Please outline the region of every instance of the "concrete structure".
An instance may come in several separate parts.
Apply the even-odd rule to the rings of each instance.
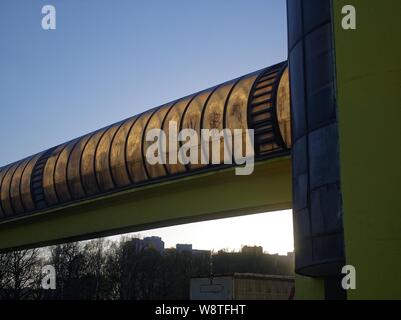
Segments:
[[[226,275],[216,275],[212,278],[208,277],[195,277],[191,279],[190,286],[190,299],[193,300],[288,300],[293,298],[294,288],[294,277],[267,275],[247,273],[235,273]]]

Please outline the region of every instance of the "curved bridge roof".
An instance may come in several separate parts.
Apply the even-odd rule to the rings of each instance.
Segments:
[[[149,164],[145,158],[145,150],[150,143],[145,140],[146,133],[153,128],[161,128],[167,133],[170,121],[176,121],[179,130],[190,127],[199,133],[201,129],[254,129],[255,137],[255,161],[289,153],[290,143],[290,123],[288,71],[286,61],[278,64],[227,82],[158,107],[39,153],[35,155],[0,168],[0,220],[27,214],[113,192],[159,181],[221,168],[224,163],[210,165],[202,164]]]

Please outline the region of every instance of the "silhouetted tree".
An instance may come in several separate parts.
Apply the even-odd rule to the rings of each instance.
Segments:
[[[116,242],[112,242],[101,239],[83,242],[74,242],[53,246],[41,251],[37,249],[12,252],[0,256],[0,298],[5,299],[115,299],[128,300],[151,299],[189,299],[190,277],[202,275],[207,277],[210,273],[210,265],[212,256],[214,274],[229,274],[235,272],[292,275],[294,266],[292,256],[284,256],[264,254],[260,251],[232,252],[221,250],[216,253],[193,251],[178,251],[174,249],[166,249],[162,253],[151,247],[144,247],[137,237],[125,237]],[[41,267],[45,264],[50,264],[54,266],[56,273],[56,290],[41,290],[40,285],[42,276]]]
[[[24,250],[11,252],[0,255],[0,295],[2,299],[10,299],[15,300],[28,299],[32,299],[35,297],[34,292],[39,289],[41,266],[40,252],[39,249],[32,249],[28,250]]]

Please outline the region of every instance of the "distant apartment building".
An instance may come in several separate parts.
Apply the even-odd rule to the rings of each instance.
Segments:
[[[176,251],[180,253],[183,252],[192,252],[192,244],[176,244]]]
[[[206,256],[210,256],[211,252],[210,250],[205,250],[193,249],[193,248],[192,244],[176,244],[176,251],[180,253],[185,252],[189,252],[193,254],[191,255],[195,255],[199,256],[202,255]]]
[[[146,237],[142,239],[135,238],[133,239],[132,240],[135,246],[136,250],[151,249],[153,249],[159,252],[163,252],[164,250],[165,243],[162,241],[161,237],[153,236],[149,237]]]
[[[243,246],[241,250],[242,253],[246,254],[250,254],[263,255],[263,247],[261,246]]]
[[[209,250],[205,250],[193,249],[192,251],[192,255],[196,255],[201,256],[199,255],[209,256],[211,255],[211,251]]]
[[[153,236],[151,237],[145,237],[143,240],[143,242],[146,248],[152,248],[160,252],[163,252],[164,250],[165,245],[164,241],[162,241],[161,237]]]

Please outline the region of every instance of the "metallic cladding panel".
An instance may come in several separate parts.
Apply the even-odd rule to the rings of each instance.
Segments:
[[[334,66],[331,13],[331,0],[309,0],[305,1],[287,0],[288,15],[289,61],[291,96],[292,153],[293,193],[293,208],[295,259],[296,272],[304,275],[320,277],[331,277],[340,275],[341,268],[344,264],[344,244],[342,222],[342,212],[339,170],[338,141],[334,78]],[[278,118],[283,138],[287,142],[286,114],[279,111]],[[280,86],[278,96],[284,91]],[[284,100],[280,98],[279,106]]]
[[[55,147],[17,163],[4,167],[0,171],[0,217],[23,214],[52,207],[73,201],[142,184],[192,172],[200,169],[209,170],[224,164],[224,143],[220,143],[220,157],[215,165],[199,163],[207,146],[201,144],[201,129],[229,129],[233,134],[232,129],[255,129],[255,135],[259,140],[268,138],[268,144],[260,145],[256,155],[256,159],[268,157],[273,151],[288,153],[288,146],[281,146],[281,140],[287,140],[289,99],[285,95],[286,90],[285,83],[289,76],[282,72],[286,66],[285,62],[230,81],[150,110],[143,113]],[[198,151],[199,164],[164,163],[149,164],[145,158],[148,147],[155,142],[146,140],[146,134],[153,129],[162,129],[165,134],[166,149],[162,155],[168,163],[173,158],[179,159],[179,149],[188,141],[178,141],[169,128],[174,122],[177,132],[190,128],[197,131],[197,142],[189,148]],[[273,101],[277,89],[285,93],[277,95],[277,101]],[[280,119],[275,119],[277,106]],[[280,130],[275,130],[277,120],[280,125]],[[169,146],[169,138],[176,142]]]
[[[256,157],[262,157],[267,155],[281,152],[290,148],[283,143],[280,133],[279,126],[277,119],[277,107],[275,99],[279,81],[282,79],[282,75],[286,68],[286,65],[279,64],[263,71],[256,80],[251,90],[250,94],[248,110],[248,119],[249,127],[254,129],[255,138],[255,153]],[[282,106],[289,109],[289,98]]]

